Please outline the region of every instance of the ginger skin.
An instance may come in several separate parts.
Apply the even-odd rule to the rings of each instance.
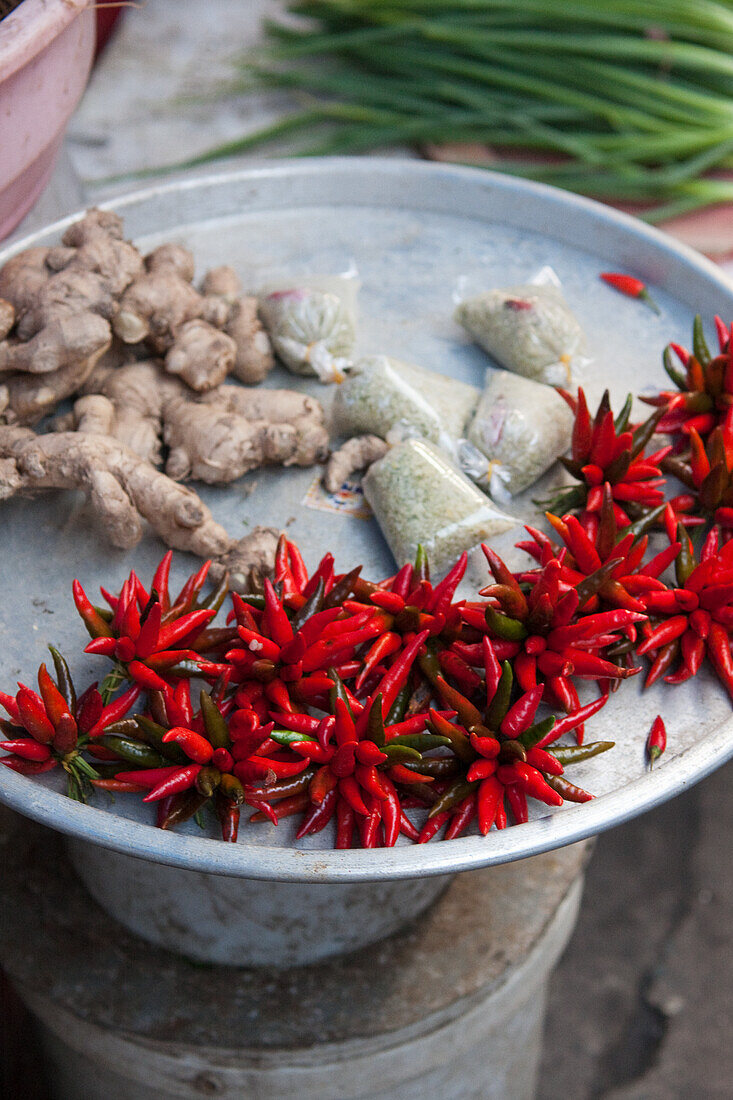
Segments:
[[[0,324],[0,371],[4,376],[0,390],[0,412],[6,423],[34,424],[59,402],[77,391],[111,343],[110,321],[117,309],[117,298],[142,270],[142,259],[136,249],[122,238],[122,224],[117,215],[92,209],[85,218],[68,229],[57,248],[31,248],[11,258],[0,271],[0,298],[15,312],[11,328],[7,328],[8,313],[4,304]]]
[[[237,542],[214,520],[209,509],[192,490],[174,482],[143,459],[109,436],[83,432],[57,432],[39,436],[28,428],[0,426],[0,499],[47,489],[81,489],[87,493],[97,519],[112,544],[127,549],[137,544],[143,535],[142,518],[146,520],[167,545],[206,558],[221,559],[217,575],[231,563],[238,579],[249,580],[251,569],[259,574],[272,564],[278,532],[260,527]]]
[[[205,392],[218,386],[230,372],[248,384],[261,381],[274,364],[268,337],[260,325],[251,299],[241,298],[241,286],[234,270],[227,267],[215,269],[205,277],[201,294],[193,286],[193,256],[182,246],[166,243],[145,258],[146,271],[127,288],[120,301],[119,311],[113,323],[115,334],[126,344],[144,343],[154,353],[165,357],[166,370],[180,376],[196,392]]]
[[[330,456],[323,479],[324,486],[328,492],[335,493],[339,491],[344,483],[356,472],[364,469],[385,455],[389,449],[389,445],[378,436],[367,434],[351,438]]]
[[[309,466],[326,458],[328,438],[323,411],[316,399],[288,390],[253,390],[226,384],[198,397],[177,380],[167,375],[155,360],[126,365],[105,375],[97,389],[111,404],[106,431],[154,465],[161,461],[161,436],[169,449],[165,473],[177,480],[189,478],[211,484],[225,484],[260,466],[272,464]],[[75,405],[78,427],[82,431],[88,398],[82,398]],[[94,378],[86,387],[92,389]]]
[[[247,385],[262,381],[274,364],[269,338],[258,320],[256,299],[243,297],[239,280],[232,268],[216,268],[206,276],[201,293],[193,287],[194,265],[192,254],[179,244],[165,243],[143,258],[134,245],[124,240],[122,220],[113,212],[91,209],[84,218],[69,227],[57,247],[33,247],[10,258],[0,270],[0,422],[33,425],[65,398],[78,393],[112,343],[113,333],[125,344],[140,347],[164,357],[166,368],[198,393],[220,386],[230,372]]]

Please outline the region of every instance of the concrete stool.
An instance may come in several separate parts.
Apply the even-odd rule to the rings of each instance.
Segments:
[[[533,1096],[541,1042],[547,980],[572,931],[580,900],[583,870],[591,847],[585,843],[513,864],[459,875],[425,915],[379,944],[325,962],[286,970],[202,965],[140,941],[102,911],[69,868],[59,836],[0,810],[0,865],[3,875],[0,915],[0,961],[26,1004],[39,1020],[55,1100],[165,1100],[169,1097],[274,1100],[529,1100]]]

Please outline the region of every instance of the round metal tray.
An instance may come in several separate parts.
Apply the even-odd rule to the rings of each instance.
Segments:
[[[661,350],[670,339],[688,343],[693,315],[733,317],[733,291],[715,265],[655,230],[597,203],[539,185],[476,170],[388,159],[310,160],[277,163],[149,188],[105,204],[124,215],[127,234],[145,249],[172,238],[192,247],[199,273],[216,264],[233,263],[250,289],[308,274],[331,274],[355,267],[361,281],[358,353],[387,353],[480,385],[488,362],[451,320],[457,294],[527,281],[547,265],[553,268],[589,339],[585,386],[594,401],[607,385],[618,407],[627,393],[662,387]],[[695,680],[673,689],[661,684],[644,693],[638,680],[625,683],[589,728],[589,740],[616,740],[613,752],[572,769],[570,778],[599,796],[592,802],[551,812],[535,804],[529,823],[488,835],[373,851],[332,851],[330,830],[294,845],[294,822],[242,827],[236,846],[216,839],[215,827],[163,834],[151,824],[151,811],[134,796],[96,796],[93,805],[79,805],[63,796],[61,775],[29,779],[0,768],[0,799],[13,808],[67,833],[140,858],[223,875],[314,882],[392,879],[449,872],[519,859],[593,835],[672,797],[733,756],[733,725],[729,700],[705,668]],[[77,575],[91,594],[101,582],[114,591],[131,568],[149,578],[164,548],[150,536],[129,554],[111,549],[98,534],[88,506],[72,493],[58,493],[39,500],[12,500],[2,505],[0,535],[2,689],[11,690],[15,679],[31,681],[49,642],[66,652],[82,686],[105,673],[103,661],[79,656],[86,637],[71,600],[71,579]],[[375,522],[315,508],[305,500],[316,470],[261,470],[224,489],[201,489],[216,518],[235,535],[260,522],[286,527],[312,566],[328,548],[343,571],[363,561],[365,576],[388,576],[394,566]],[[597,276],[604,270],[630,270],[650,283],[663,311],[658,318],[640,303],[614,294]],[[647,732],[657,711],[666,717],[670,748],[652,773],[643,754]],[[538,514],[531,500],[557,479],[557,471],[512,504],[519,526],[498,548],[505,551]],[[0,252],[0,264],[23,247],[56,242],[72,216]],[[329,389],[277,370],[266,384],[306,389],[330,403]],[[178,555],[176,577],[188,575],[193,560]]]

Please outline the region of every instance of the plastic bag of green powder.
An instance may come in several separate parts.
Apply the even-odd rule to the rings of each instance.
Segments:
[[[488,373],[483,392],[467,434],[468,445],[478,449],[469,456],[465,448],[461,453],[461,467],[473,479],[492,487],[498,479],[499,486],[512,495],[522,492],[537,480],[570,446],[573,423],[572,413],[560,395],[552,388],[506,371]]]
[[[373,510],[385,538],[398,565],[414,560],[419,543],[426,549],[433,571],[438,575],[444,573],[463,552],[513,527],[517,521],[504,513],[483,493],[433,444],[421,439],[411,439],[391,447],[385,456],[370,466],[363,480],[364,493]]]
[[[349,275],[306,279],[291,286],[268,289],[259,296],[259,313],[279,359],[293,373],[318,377],[321,382],[340,381],[350,366],[350,358],[355,340],[357,279]]]
[[[349,375],[338,387],[335,394],[332,415],[334,431],[344,435],[371,434],[397,441],[410,435],[422,437],[451,452],[457,440],[463,436],[479,401],[480,393],[475,387],[432,371],[383,355],[358,359]]]
[[[459,304],[455,312],[455,318],[482,348],[505,369],[544,384],[568,386],[586,363],[584,333],[563,296],[561,289],[551,281],[534,284],[530,283],[505,289],[495,289],[466,299]]]

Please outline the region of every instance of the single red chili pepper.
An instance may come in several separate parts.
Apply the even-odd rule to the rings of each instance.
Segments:
[[[355,822],[355,814],[353,809],[349,803],[343,798],[339,798],[337,803],[336,812],[337,818],[335,848],[342,850],[351,848],[353,841],[353,833]]]
[[[49,760],[52,755],[51,750],[47,744],[43,744],[31,738],[22,738],[0,742],[0,748],[8,752],[13,753],[22,758],[31,761],[43,762]]]
[[[204,737],[192,730],[184,727],[174,727],[165,733],[162,739],[164,743],[177,743],[191,760],[199,764],[207,764],[211,761],[214,752],[213,747]]]
[[[44,761],[36,761],[20,758],[16,756],[0,757],[0,764],[22,775],[27,776],[42,774],[50,770],[56,766],[56,760],[52,758]]]
[[[381,780],[385,791],[385,795],[380,806],[380,811],[384,826],[384,845],[389,848],[395,845],[400,833],[402,813],[397,793],[393,785],[387,777],[383,776]]]
[[[476,815],[477,809],[477,798],[476,794],[471,794],[456,806],[452,812],[450,821],[446,830],[445,839],[448,840],[456,838],[462,834]]]
[[[565,771],[561,763],[550,753],[536,747],[527,750],[527,763],[544,773],[554,775],[561,775]]]
[[[477,808],[479,831],[486,836],[494,823],[499,806],[503,800],[504,794],[504,787],[494,776],[490,776],[481,783],[477,795]]]
[[[538,770],[530,765],[516,762],[512,764],[500,766],[496,774],[499,781],[507,785],[518,785],[524,792],[532,797],[549,805],[561,806],[563,799],[548,784]]]
[[[389,713],[399,692],[406,682],[416,656],[429,635],[429,631],[425,630],[419,633],[405,647],[371,695],[370,704],[380,693],[382,697],[382,706],[385,719]],[[364,732],[368,719],[368,707],[366,707],[361,717],[359,732]]]
[[[140,696],[141,690],[139,686],[135,684],[107,705],[103,707],[101,697],[95,692],[95,698],[90,698],[88,707],[79,708],[83,712],[78,714],[78,723],[80,731],[92,738],[102,734],[108,726],[114,724],[125,716]],[[97,716],[89,727],[88,723],[96,712]],[[79,699],[81,705],[84,696]]]
[[[351,775],[340,779],[338,790],[357,814],[368,816],[369,812],[356,781]]]
[[[247,801],[254,807],[259,805],[260,809],[250,817],[250,822],[261,822],[275,818],[274,825],[281,819],[301,813],[310,805],[310,800],[307,792],[301,792],[289,796],[283,799],[273,807],[269,807],[265,802],[256,799],[251,795],[247,794]],[[266,805],[270,813],[265,812]]]
[[[524,792],[515,784],[505,787],[505,794],[516,825],[528,822],[528,813],[527,800]],[[499,809],[497,812],[497,828],[506,826],[506,819],[504,816],[503,825],[500,825]]]
[[[55,730],[55,739],[61,737],[66,748],[59,751],[68,751],[75,746],[78,731],[76,721],[70,712],[67,701],[58,689],[48,672],[45,664],[41,664],[38,673],[39,688],[45,711]]]
[[[193,786],[202,766],[198,763],[176,768],[175,773],[165,778],[144,797],[143,801],[148,802],[156,801],[161,798],[184,791]]]
[[[500,729],[503,735],[510,738],[514,738],[524,731],[531,725],[542,698],[544,690],[542,686],[537,686],[521,696],[508,711],[501,724]]]
[[[422,844],[427,842],[433,838],[447,822],[451,815],[451,811],[446,810],[427,820],[419,834],[417,842]]]
[[[54,739],[55,731],[47,715],[41,698],[33,691],[23,685],[19,685],[19,690],[16,695],[17,708],[20,722],[36,741],[49,745]]]
[[[616,273],[601,273],[600,278],[609,285],[624,295],[642,300],[657,314],[661,312],[659,307],[649,293],[647,286],[642,280],[626,274]]]
[[[97,778],[89,780],[94,787],[114,793],[143,793],[149,788],[129,781],[125,781],[115,778]]]
[[[72,587],[74,602],[91,638],[104,637],[111,637],[113,632],[110,626],[94,607],[91,603],[78,580],[74,580]]]
[[[484,780],[494,775],[497,769],[497,763],[495,759],[485,759],[481,758],[470,765],[466,775],[467,782],[474,782],[480,780]]]

